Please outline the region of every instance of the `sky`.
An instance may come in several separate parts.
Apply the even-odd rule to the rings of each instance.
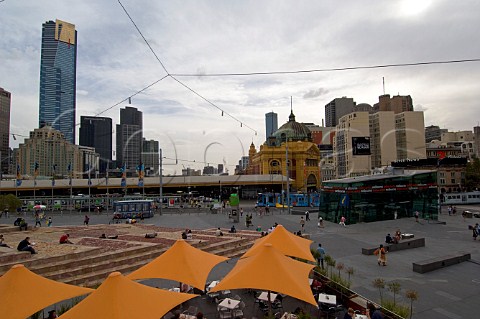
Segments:
[[[143,112],[144,138],[161,141],[165,174],[181,174],[181,168],[201,169],[207,164],[215,166],[222,162],[231,173],[241,157],[247,155],[252,141],[258,148],[265,140],[265,114],[272,111],[278,114],[279,126],[287,122],[292,98],[293,111],[298,122],[312,122],[321,126],[324,116],[324,106],[336,97],[352,97],[356,103],[374,104],[383,93],[382,77],[385,79],[385,94],[411,95],[415,110],[425,111],[425,125],[438,125],[451,131],[468,130],[479,124],[480,62],[457,63],[338,71],[239,76],[198,76],[211,74],[292,71],[469,59],[479,59],[480,2],[476,0],[397,0],[227,1],[192,1],[116,0],[5,0],[0,2],[0,86],[12,93],[11,118],[11,147],[16,147],[38,124],[39,77],[42,22],[58,19],[74,24],[78,32],[77,83],[77,124],[81,116],[98,115],[112,117],[114,124],[119,124],[119,108],[127,106],[128,102],[116,104],[160,79],[164,79],[132,98],[132,105]],[[125,12],[122,4],[154,51],[154,55]]]

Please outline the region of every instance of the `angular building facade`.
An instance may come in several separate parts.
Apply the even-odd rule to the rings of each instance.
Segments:
[[[134,170],[141,163],[142,159],[143,121],[143,114],[137,108],[128,106],[123,109],[120,109],[120,124],[117,124],[116,141],[116,161],[118,167],[126,167],[127,169]]]
[[[145,176],[159,176],[159,141],[151,140],[147,140],[143,137],[142,156],[142,162],[144,165],[145,172]]]
[[[271,112],[265,114],[266,137],[266,140],[273,135],[274,132],[277,131],[278,127],[278,118],[277,113]]]
[[[79,134],[79,145],[89,147],[93,147],[100,156],[98,171],[102,177],[108,168],[112,168],[110,163],[112,162],[112,119],[105,117],[99,117],[81,116]]]
[[[42,39],[40,73],[39,116],[39,127],[48,125],[62,132],[67,140],[71,143],[75,143],[76,88],[77,37],[77,32],[73,24],[59,20],[45,22],[42,27]]]
[[[11,93],[7,91],[0,87],[0,164],[1,174],[8,173],[9,167],[10,148],[9,147],[10,125],[10,117],[11,97]]]
[[[356,104],[352,98],[343,97],[341,98],[336,98],[327,104],[325,106],[325,127],[335,127],[339,123],[339,119],[345,115],[349,114],[349,113],[353,112],[354,108]]]

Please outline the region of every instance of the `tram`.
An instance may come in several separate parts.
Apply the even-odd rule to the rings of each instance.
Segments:
[[[145,218],[149,218],[154,216],[154,210],[155,206],[153,200],[120,200],[122,201],[117,201],[113,203],[114,210],[114,214],[115,218],[121,218],[119,219],[130,218],[137,218],[141,217]]]
[[[480,202],[480,191],[474,191],[474,192],[452,193],[441,194],[440,196],[442,205],[460,205],[479,204]]]
[[[320,207],[320,197],[318,193],[311,193],[307,194],[299,193],[293,193],[289,195],[289,202],[291,206],[296,207]],[[257,207],[272,207],[286,205],[286,194],[282,195],[281,193],[257,193]]]

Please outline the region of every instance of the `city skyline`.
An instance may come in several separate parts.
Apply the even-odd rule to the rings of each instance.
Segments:
[[[305,70],[466,59],[476,59],[480,51],[476,38],[478,4],[474,1],[455,3],[444,1],[401,1],[361,4],[351,1],[338,5],[333,1],[296,3],[287,1],[279,5],[273,2],[265,2],[260,5],[251,2],[223,3],[204,1],[189,5],[182,2],[162,3],[147,1],[139,7],[136,2],[124,0],[123,4],[169,73],[198,74]],[[271,111],[278,114],[279,126],[288,121],[291,95],[293,99],[293,109],[298,121],[320,124],[325,117],[324,106],[332,100],[345,96],[353,98],[357,103],[375,104],[383,93],[382,78],[385,78],[385,94],[412,96],[415,110],[425,111],[425,125],[435,125],[452,130],[470,130],[479,123],[476,108],[480,62],[462,63],[280,75],[230,77],[176,77],[204,97],[246,125],[240,124],[168,77],[133,98],[133,106],[144,114],[144,136],[160,141],[166,173],[181,173],[182,164],[198,170],[209,164],[224,164],[231,173],[242,156],[248,155],[248,147],[252,141],[257,147],[264,142],[264,114]],[[60,19],[75,24],[79,40],[77,74],[77,124],[81,116],[97,115],[113,118],[113,125],[119,124],[120,107],[130,106],[127,102],[111,107],[165,76],[165,72],[117,2],[105,3],[86,1],[81,3],[54,1],[46,3],[3,1],[0,5],[0,18],[5,22],[0,34],[1,79],[0,86],[12,93],[11,112],[11,133],[17,134],[17,142],[10,135],[10,146],[14,147],[38,125],[39,75],[40,62],[41,26],[46,21]],[[96,13],[102,19],[91,19]]]

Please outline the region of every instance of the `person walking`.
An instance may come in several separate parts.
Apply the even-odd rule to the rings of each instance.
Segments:
[[[380,244],[379,248],[375,250],[374,254],[378,256],[378,258],[377,262],[379,266],[381,265],[386,266],[387,259],[386,258],[386,251],[383,245],[384,244]]]
[[[415,211],[415,220],[418,224],[419,220],[419,212],[417,211]]]
[[[89,219],[90,219],[88,215],[85,215],[84,220],[84,225],[87,226],[89,225]]]
[[[318,266],[321,266],[322,269],[324,269],[324,258],[326,253],[324,248],[322,246],[320,242],[318,245],[317,252],[318,252],[317,263],[318,261]]]
[[[47,223],[47,227],[51,227],[52,225],[52,221],[53,223],[52,218],[53,217],[48,217]]]
[[[309,216],[310,214],[308,210],[305,212],[305,219],[306,221],[310,221],[310,217]]]
[[[340,219],[339,225],[343,225],[342,226],[346,227],[345,221],[346,223],[346,219],[343,215]]]
[[[305,226],[305,221],[302,215],[300,219],[300,224],[302,233],[304,232]]]
[[[41,219],[40,215],[38,211],[36,211],[35,214],[35,227],[34,225],[35,229],[37,226],[38,224],[40,228],[41,226]]]

